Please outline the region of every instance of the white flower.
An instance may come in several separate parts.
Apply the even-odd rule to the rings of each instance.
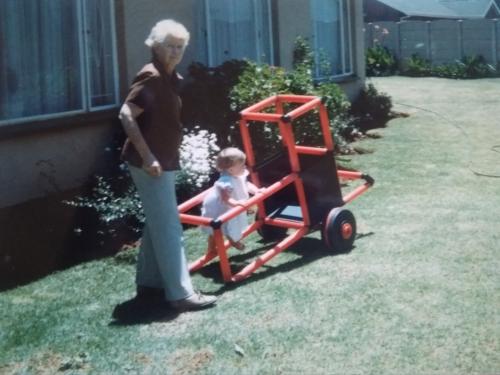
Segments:
[[[208,182],[209,178],[215,167],[215,156],[219,149],[216,143],[217,139],[216,135],[210,133],[206,130],[202,129],[197,125],[193,130],[184,135],[180,150],[180,155],[181,171],[178,175],[178,182],[196,186],[198,188],[202,187],[204,183]]]

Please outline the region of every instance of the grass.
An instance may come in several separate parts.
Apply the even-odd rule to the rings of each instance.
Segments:
[[[217,307],[197,313],[176,314],[155,309],[136,311],[126,320],[113,320],[112,314],[115,307],[129,300],[134,294],[134,253],[129,251],[116,257],[83,264],[0,294],[0,373],[32,374],[61,372],[78,373],[257,374],[452,374],[492,374],[500,372],[500,259],[498,255],[500,235],[500,178],[478,176],[474,172],[500,176],[500,155],[490,149],[500,137],[500,108],[496,102],[500,94],[500,80],[457,81],[431,78],[418,79],[396,77],[373,80],[377,88],[389,93],[397,104],[395,109],[410,113],[410,117],[392,120],[386,128],[377,131],[383,138],[362,140],[359,145],[376,151],[371,154],[354,156],[349,164],[370,173],[377,181],[374,189],[348,205],[358,220],[358,237],[351,253],[333,256],[327,252],[315,232],[263,267],[249,279],[236,285],[223,285],[215,263],[192,277],[196,286],[220,297]],[[243,253],[232,252],[232,264],[242,264],[267,246],[253,234],[246,242],[248,250]],[[190,260],[202,253],[204,244],[197,231],[187,231],[186,242]]]

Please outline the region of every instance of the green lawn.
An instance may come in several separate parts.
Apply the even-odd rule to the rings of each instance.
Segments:
[[[500,79],[462,81],[428,78],[389,77],[373,80],[376,87],[392,95],[397,110],[409,113],[409,117],[392,120],[387,128],[376,130],[383,138],[362,140],[359,145],[375,152],[351,157],[350,165],[368,173],[376,179],[375,188],[348,205],[358,220],[358,236],[352,253],[330,256],[314,233],[271,261],[245,282],[224,286],[215,264],[192,277],[196,286],[220,297],[217,307],[200,312],[180,314],[155,310],[138,311],[127,320],[114,320],[111,315],[116,306],[130,299],[134,293],[133,253],[123,253],[116,257],[82,264],[32,283],[0,294],[0,373],[29,374],[62,372],[77,373],[260,374],[498,374],[500,367],[500,178],[479,176],[475,173],[500,176],[500,156],[496,147],[500,142]],[[233,264],[242,264],[267,246],[254,235],[246,241],[248,250],[243,253],[231,250]],[[185,233],[190,260],[204,251],[204,241],[197,230]]]

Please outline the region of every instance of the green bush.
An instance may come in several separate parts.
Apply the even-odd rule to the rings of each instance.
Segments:
[[[487,63],[483,56],[479,55],[475,56],[465,56],[463,59],[455,61],[454,63],[431,66],[429,61],[415,54],[411,58],[407,59],[404,64],[402,75],[415,76],[419,77],[428,76],[433,76],[445,78],[462,79],[484,78],[489,77],[498,76],[498,69]]]
[[[365,131],[372,128],[383,126],[391,117],[392,105],[392,101],[391,97],[384,93],[379,92],[372,83],[369,83],[361,92],[357,99],[352,103],[351,112],[353,116],[357,119],[357,125],[361,130]]]
[[[314,63],[314,56],[309,43],[304,37],[298,36],[294,42],[293,57],[293,68],[295,69],[302,66],[312,67]]]
[[[349,136],[354,126],[349,114],[350,104],[341,88],[333,82],[324,82],[316,85],[312,76],[313,64],[312,55],[308,43],[302,38],[297,38],[294,53],[294,69],[288,72],[282,68],[261,64],[250,63],[241,75],[238,84],[234,86],[230,93],[231,109],[237,112],[261,100],[273,95],[288,93],[303,95],[312,95],[324,97],[325,103],[330,119],[330,126],[336,140],[337,146],[344,147],[347,143],[345,138]],[[257,155],[264,159],[282,149],[277,125],[264,123],[250,126],[252,141]],[[317,145],[323,143],[322,133],[319,129],[319,117],[317,113],[309,113],[294,121],[295,140],[300,144]],[[285,112],[292,110],[294,106],[290,104],[284,108]]]
[[[346,148],[349,141],[352,141],[353,135],[357,131],[357,127],[353,117],[350,115],[351,108],[351,104],[343,91],[338,84],[330,82],[321,82],[316,88],[316,95],[323,97],[325,106],[327,109],[334,137],[338,150]]]
[[[192,129],[198,125],[216,135],[221,147],[229,146],[231,133],[235,122],[238,118],[238,114],[232,110],[230,106],[229,93],[232,88],[238,81],[241,74],[248,64],[245,60],[229,60],[219,66],[212,68],[206,66],[200,63],[193,63],[188,68],[189,75],[186,79],[186,83],[181,93],[183,103],[182,120],[186,129]]]
[[[431,75],[432,69],[431,65],[429,61],[421,57],[417,54],[413,54],[410,58],[405,61],[403,70],[402,74],[415,77],[420,77],[427,76]]]
[[[480,55],[474,56],[465,56],[461,61],[457,62],[457,64],[463,72],[463,78],[483,78],[495,76],[497,72],[495,68],[491,65],[486,63],[486,61],[484,57]]]
[[[116,185],[116,181],[112,179],[106,179],[101,176],[97,176],[95,184],[89,196],[83,196],[77,197],[72,201],[63,201],[69,206],[88,208],[96,212],[100,221],[105,227],[114,221],[131,219],[131,225],[135,231],[140,231],[140,227],[144,221],[144,216],[141,203],[138,195],[128,173],[124,170],[118,179],[127,179],[127,183],[125,188],[122,192]]]
[[[64,201],[64,203],[75,207],[89,208],[94,211],[103,226],[101,230],[102,233],[113,230],[109,224],[120,221],[125,223],[136,232],[140,232],[145,219],[142,208],[142,204],[125,163],[121,163],[119,169],[112,175],[104,177],[98,175],[89,195],[77,197],[72,201]],[[195,128],[184,135],[180,150],[180,157],[181,169],[176,175],[176,192],[179,203],[191,198],[195,194],[207,188],[215,169],[215,157],[220,148],[216,144],[216,136],[203,129]]]
[[[368,76],[387,76],[392,75],[396,73],[398,64],[396,59],[389,50],[385,46],[377,45],[366,50],[366,72]]]
[[[431,73],[427,76],[433,76],[443,78],[462,79],[466,78],[466,73],[463,65],[460,65],[456,63],[451,64],[444,64],[432,67]]]

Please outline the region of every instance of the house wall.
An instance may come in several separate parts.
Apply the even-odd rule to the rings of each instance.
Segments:
[[[354,76],[346,82],[341,82],[339,83],[346,93],[350,100],[356,99],[360,91],[364,86],[366,76],[365,55],[363,12],[363,5],[362,0],[354,0],[352,3],[354,19],[352,24],[353,52]]]
[[[295,40],[299,36],[304,37],[311,41],[313,37],[313,26],[311,20],[311,11],[309,2],[301,0],[276,0],[276,15],[274,21],[277,25],[278,49],[279,65],[289,69],[293,66],[293,48]],[[363,22],[363,8],[362,0],[351,0],[353,18],[351,28],[353,43],[353,64],[354,76],[343,79],[338,82],[350,99],[355,99],[364,83],[365,75],[364,43]],[[307,23],[302,21],[307,19]]]
[[[199,60],[200,45],[203,37],[200,32],[196,21],[200,11],[197,0],[149,0],[145,2],[140,2],[136,0],[123,0],[124,37],[126,53],[125,60],[127,83],[131,81],[137,72],[150,58],[150,53],[144,42],[152,27],[157,21],[167,18],[172,18],[184,24],[191,34],[191,40],[183,59],[178,68],[181,74],[186,75],[186,70],[191,62]],[[291,68],[293,60],[292,52],[295,39],[300,35],[312,39],[312,22],[310,22],[310,7],[308,1],[300,0],[273,0],[272,4],[274,11],[273,25],[274,29],[276,59],[275,63],[286,68]],[[362,0],[351,0],[355,16],[352,28],[355,49],[353,53],[355,64],[355,76],[339,83],[345,90],[349,97],[353,98],[357,95],[365,77],[364,60],[363,17]]]
[[[0,126],[0,208],[15,205],[36,198],[79,187],[98,171],[106,154],[104,148],[109,141],[112,133],[120,129],[117,117],[119,106],[114,109],[103,112],[58,118],[51,120],[37,121]],[[150,53],[144,42],[152,26],[161,19],[173,18],[184,24],[191,33],[191,41],[179,70],[184,73],[191,62],[196,61],[202,38],[198,30],[197,20],[199,9],[197,0],[149,0],[145,1],[129,0],[116,0],[118,58],[121,98],[125,96],[131,81],[137,72],[150,58]],[[292,54],[294,41],[297,35],[312,38],[312,24],[303,20],[309,20],[310,9],[308,1],[300,0],[273,0],[275,41],[277,63],[287,68],[292,67]],[[364,80],[364,56],[362,22],[362,0],[352,0],[356,21],[353,25],[355,75],[340,83],[351,98],[357,94]]]
[[[277,0],[275,17],[273,20],[277,29],[278,49],[277,53],[279,65],[287,69],[291,69],[293,64],[293,49],[295,40],[299,36],[306,38],[312,42],[312,27],[310,6],[308,1],[298,0]],[[298,18],[300,18],[300,23]]]
[[[15,205],[22,202],[60,192],[81,186],[99,169],[100,162],[106,155],[105,147],[109,140],[116,124],[113,120],[105,120],[101,119],[94,122],[86,122],[84,126],[71,124],[67,126],[62,125],[51,130],[34,131],[0,137],[0,208]],[[117,117],[111,113],[109,117]]]
[[[120,131],[120,125],[117,119],[118,105],[116,109],[102,113],[84,114],[69,117],[65,116],[50,120],[36,121],[14,124],[0,125],[0,208],[16,205],[33,199],[47,196],[79,187],[102,169],[103,162],[108,156],[105,148],[116,131]],[[187,0],[170,2],[159,0],[138,1],[134,0],[115,0],[118,47],[118,58],[121,98],[125,95],[131,80],[144,63],[150,59],[149,51],[144,42],[152,26],[159,20],[171,17],[183,22],[190,30],[194,29],[193,1]],[[187,49],[185,61],[190,61],[194,59],[193,49]]]

